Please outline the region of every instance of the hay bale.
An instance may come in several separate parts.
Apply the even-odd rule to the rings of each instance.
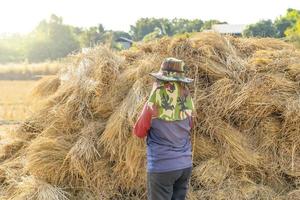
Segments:
[[[285,189],[287,183],[284,179],[280,174],[279,170],[280,168],[278,154],[278,146],[280,145],[282,129],[282,123],[279,118],[274,116],[270,116],[262,120],[253,132],[255,133],[256,141],[255,145],[262,159],[262,163],[261,167],[265,169],[266,179],[267,185],[274,189],[275,191],[279,192]]]
[[[186,38],[182,38],[176,39],[172,41],[169,47],[169,51],[173,57],[177,57],[184,60],[189,67],[189,75],[194,78],[203,73],[213,80],[214,80],[226,77],[231,77],[239,81],[244,75],[245,67],[241,59],[237,55],[234,48],[227,39],[218,34],[201,33],[197,35],[190,39]]]
[[[2,181],[2,186],[7,186],[11,184],[9,183],[13,183],[20,179],[18,178],[24,174],[23,168],[24,170],[24,155],[20,155],[18,156],[10,159],[4,160],[6,161],[1,162],[0,167],[1,174],[3,182]]]
[[[12,128],[6,132],[1,135],[0,140],[0,161],[2,162],[6,160],[15,158],[19,156],[24,150],[28,144],[36,135],[33,133],[22,132],[22,131],[16,128]]]
[[[288,193],[287,196],[284,197],[284,199],[289,200],[295,200],[300,199],[300,189],[295,189],[297,190],[294,190]]]
[[[300,64],[298,64],[299,62],[298,63],[294,63],[290,64],[287,68],[288,73],[292,79],[292,80],[296,82],[300,82]]]
[[[211,107],[211,112],[218,116],[230,118],[231,114],[236,110],[239,109],[240,105],[246,100],[243,100],[243,96],[246,96],[238,92],[241,90],[241,86],[234,81],[234,80],[228,78],[224,78],[218,80],[212,85],[208,88],[206,90],[208,94],[207,95],[202,97],[201,104],[206,103],[206,107]]]
[[[120,106],[120,105],[132,87],[135,82],[136,82],[138,78],[137,74],[139,69],[138,67],[133,67],[126,69],[118,78],[118,79],[114,85],[113,88],[110,93],[111,101],[111,106],[113,106],[115,111],[116,106],[117,107]]]
[[[34,198],[107,199],[146,199],[146,175],[145,142],[132,135],[132,127],[149,94],[153,79],[146,74],[157,71],[163,58],[171,56],[184,60],[188,67],[188,75],[196,80],[190,88],[197,110],[194,130],[192,134],[193,144],[194,171],[189,199],[297,199],[299,172],[300,117],[299,88],[299,51],[283,41],[274,39],[253,39],[237,38],[211,33],[201,33],[188,36],[173,38],[167,37],[145,43],[138,43],[132,49],[120,52],[114,52],[104,47],[98,47],[85,54],[81,54],[69,57],[69,66],[60,76],[60,86],[54,80],[41,84],[42,92],[53,91],[51,95],[44,99],[37,112],[23,123],[8,145],[5,155],[10,154],[0,165],[1,180],[5,186],[0,193],[2,200],[10,197],[21,198]],[[68,187],[68,194],[61,190]]]
[[[280,143],[280,139],[282,128],[282,123],[280,119],[276,117],[271,117],[271,116],[262,120],[256,130],[257,138],[258,138],[257,142],[258,142],[257,146],[258,146],[260,152],[273,153],[271,152],[276,153],[276,149],[278,146],[279,141]]]
[[[6,179],[6,177],[4,169],[0,168],[0,184],[2,185]]]
[[[93,163],[93,167],[92,165],[91,170],[90,176],[91,176],[89,187],[94,193],[98,199],[102,197],[102,199],[109,199],[113,197],[117,193],[117,186],[114,179],[111,167],[107,161],[107,158],[102,158]]]
[[[222,150],[224,156],[237,166],[244,167],[251,166],[259,169],[260,163],[260,158],[259,156],[253,147],[249,137],[248,137],[229,124],[217,118],[213,118],[206,116],[203,120],[203,127],[209,135],[217,140],[220,146],[219,146]]]
[[[283,50],[262,50],[255,52],[255,53],[249,61],[249,64],[251,64],[251,67],[255,68],[256,71],[261,73],[264,72],[270,73],[279,72],[284,72],[290,64],[294,63],[297,60],[299,60],[298,56],[299,56],[298,52],[294,52],[296,51],[289,49],[285,49]]]
[[[147,87],[139,80],[133,85],[134,86],[123,101],[121,105],[112,115],[109,119],[105,129],[99,140],[100,145],[103,145],[106,152],[110,157],[111,161],[115,161],[116,163],[114,167],[114,173],[117,179],[119,179],[119,184],[126,188],[136,189],[139,190],[145,187],[140,187],[140,185],[144,185],[145,173],[145,145],[143,141],[133,136],[132,131],[133,126],[136,119],[147,97],[149,91]]]
[[[96,178],[95,177],[93,166],[99,161],[102,156],[99,149],[97,145],[97,141],[99,137],[99,133],[103,133],[102,132],[104,128],[104,123],[95,122],[91,122],[82,129],[76,142],[72,146],[66,156],[64,162],[67,162],[69,165],[69,171],[74,178],[75,182],[79,182],[81,178],[86,186],[93,186],[92,179]]]
[[[232,178],[227,180],[224,183],[218,187],[207,189],[201,189],[194,192],[194,195],[199,199],[220,200],[245,199],[249,200],[264,199],[276,199],[280,200],[279,195],[276,195],[272,189],[263,185],[253,183],[246,180]]]
[[[107,95],[112,89],[118,78],[120,74],[120,68],[124,61],[124,59],[110,50],[102,47],[98,47],[90,53],[88,58],[91,63],[92,61],[91,74],[87,76],[93,80],[97,80],[97,84],[94,97],[91,100],[92,107],[94,107],[96,113],[104,118],[108,118],[113,111],[114,105],[110,96],[111,95]]]
[[[107,164],[107,160],[102,158],[93,163],[90,167],[91,174],[90,172],[89,176],[89,180],[88,181],[86,176],[85,180],[86,181],[84,187],[79,187],[74,186],[70,191],[70,195],[71,195],[70,199],[80,200],[83,199],[91,200],[106,199],[116,199],[115,196],[120,194],[117,190],[116,185],[115,185],[110,166]]]
[[[56,184],[69,183],[73,178],[69,172],[69,169],[65,159],[72,146],[75,137],[70,136],[68,137],[56,137],[52,138],[48,137],[39,137],[33,140],[29,146],[27,150],[25,170],[29,172],[33,176],[39,177],[39,179],[43,180],[49,183]]]
[[[25,199],[42,200],[50,200],[48,199],[55,200],[69,200],[69,194],[61,188],[54,186],[30,176],[25,176],[27,177],[22,177],[22,181],[21,181],[17,183],[15,191],[12,193],[8,199],[21,200]]]
[[[245,182],[247,183],[241,183],[240,188],[240,190],[244,199],[254,200],[259,199],[280,199],[279,195],[278,195],[274,192],[272,188],[269,187],[262,184],[257,184],[249,182]]]
[[[192,136],[193,155],[193,163],[197,165],[205,160],[209,160],[208,159],[217,157],[219,155],[218,148],[214,143],[214,141],[208,137],[205,136],[199,132],[196,132],[196,131],[192,134],[195,136]]]
[[[286,102],[285,109],[282,114],[283,114],[284,117],[283,128],[284,135],[288,141],[293,141],[298,144],[299,144],[300,140],[299,131],[300,133],[300,125],[299,127],[300,121],[300,101],[298,96],[298,99],[295,95],[295,98],[292,98],[288,99],[288,102]]]
[[[289,142],[291,143],[285,142],[279,145],[278,155],[279,157],[279,164],[282,171],[290,176],[295,177],[300,177],[300,150],[299,145],[298,145],[294,142]]]
[[[239,199],[243,199],[243,197],[238,187],[237,182],[229,179],[225,183],[221,185],[221,187],[206,190],[204,189],[200,189],[195,191],[194,194],[197,199],[219,200],[224,200]]]
[[[48,97],[49,96],[55,93],[58,89],[61,84],[61,81],[59,77],[57,76],[46,76],[37,82],[37,83],[32,92],[32,96],[36,98]]]
[[[193,169],[193,173],[194,179],[193,184],[199,185],[197,186],[199,187],[203,187],[206,189],[214,188],[218,187],[222,184],[224,180],[230,176],[231,172],[231,171],[228,164],[223,163],[220,159],[216,158],[212,158],[200,164],[195,168]]]
[[[0,143],[0,161],[6,160],[12,156],[23,147],[24,143],[24,141],[17,137],[12,137],[12,135],[10,134],[6,134],[1,138]]]

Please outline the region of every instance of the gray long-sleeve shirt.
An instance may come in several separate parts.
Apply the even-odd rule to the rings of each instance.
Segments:
[[[168,122],[160,119],[152,119],[151,123],[151,127],[148,134],[147,139],[147,160],[148,172],[164,172],[177,170],[192,167],[192,157],[191,146],[190,133],[191,129],[190,125],[190,121],[188,118],[183,120],[177,121]]]

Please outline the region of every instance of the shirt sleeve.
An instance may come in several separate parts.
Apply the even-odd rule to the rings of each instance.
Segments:
[[[142,138],[146,137],[151,126],[151,122],[153,113],[151,107],[146,103],[141,114],[138,119],[134,126],[133,133],[138,137]]]

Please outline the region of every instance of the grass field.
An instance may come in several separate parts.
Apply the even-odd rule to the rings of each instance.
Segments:
[[[50,75],[56,74],[62,66],[62,64],[57,62],[46,62],[42,63],[34,63],[30,64],[26,63],[18,63],[4,64],[0,64],[0,80],[32,80],[37,79],[41,76]]]
[[[6,81],[0,80],[0,92],[1,90],[0,97],[0,125],[1,127],[1,122],[2,120],[2,124],[6,121],[18,121],[22,120],[31,112],[30,107],[30,101],[29,94],[33,87],[36,82],[37,81]]]
[[[40,77],[49,75],[56,74],[62,66],[59,62],[45,62],[43,63],[34,63],[30,64],[26,63],[20,63],[0,64],[0,134],[5,131],[14,126],[18,122],[23,120],[32,112],[30,108],[30,100],[29,96],[32,89],[36,82]]]

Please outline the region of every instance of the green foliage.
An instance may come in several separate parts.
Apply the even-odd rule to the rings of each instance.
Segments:
[[[300,47],[300,10],[292,9],[288,9],[286,15],[279,18],[280,21],[286,21],[286,23],[289,23],[289,26],[285,26],[287,27],[283,30],[283,35],[287,37],[287,39],[293,43],[298,47]]]
[[[38,40],[33,40],[29,42],[28,43],[26,55],[27,59],[32,62],[39,62],[44,61],[51,58],[51,51],[52,47],[51,46],[52,44],[50,40],[43,39],[36,39]]]
[[[285,35],[293,40],[299,40],[300,34],[300,10],[290,9],[289,9],[287,14],[286,17],[288,19],[291,21],[292,26],[288,27],[285,32]]]
[[[81,30],[80,34],[78,35],[79,41],[81,45],[81,47],[86,47],[95,46],[102,37],[104,35],[98,31],[98,27],[91,27],[85,30]]]
[[[203,25],[204,24],[202,20],[194,19],[196,20],[190,20],[179,18],[180,19],[176,18],[172,20],[172,34],[178,34],[194,32],[199,32]]]
[[[110,46],[111,47],[117,50],[122,50],[123,48],[124,47],[120,44],[116,42],[117,39],[121,37],[126,37],[124,38],[132,39],[130,35],[129,34],[129,33],[122,31],[106,31],[106,34],[105,32],[103,43],[109,44]]]
[[[202,20],[195,19],[193,20],[184,19],[180,18],[176,18],[172,20],[170,20],[163,18],[158,19],[152,18],[142,18],[137,21],[135,25],[130,27],[130,33],[133,37],[133,39],[137,41],[141,40],[146,36],[146,40],[159,37],[166,35],[171,36],[177,34],[200,31],[200,30],[204,24]]]
[[[276,27],[277,31],[277,36],[280,37],[280,38],[285,36],[285,32],[288,28],[293,26],[292,22],[289,20],[285,18],[281,18],[276,20],[275,19],[274,26]]]
[[[274,22],[273,24],[271,20],[262,20],[255,24],[249,25],[244,32],[244,36],[251,37],[286,37],[292,41],[298,41],[300,36],[299,32],[300,32],[299,23],[300,25],[300,11],[295,9],[288,9],[285,15],[283,16],[278,17]]]
[[[159,28],[155,28],[155,30],[151,33],[150,33],[145,36],[144,35],[143,41],[147,42],[148,41],[158,38],[162,37],[162,33],[160,29]]]
[[[133,39],[132,38],[129,33],[122,31],[109,31],[112,32],[113,36],[112,37],[113,41],[117,40],[119,37],[124,37],[129,39]]]
[[[24,40],[22,36],[18,35],[7,35],[5,36],[1,36],[0,39],[0,63],[17,62],[24,60]]]
[[[288,35],[286,34],[293,34],[293,30],[295,30],[298,19],[299,21],[300,15],[300,11],[298,10],[292,9],[288,9],[286,15],[282,16],[281,16],[275,20],[274,24],[277,29],[278,33],[278,37],[284,37]]]
[[[22,56],[19,52],[15,49],[10,48],[1,44],[0,45],[0,63],[5,63],[17,61],[21,61],[23,57]]]
[[[26,56],[30,62],[39,62],[43,61],[47,59],[53,60],[67,56],[70,53],[74,51],[79,49],[79,43],[76,39],[71,27],[62,23],[62,18],[52,15],[49,21],[42,21],[36,28],[29,36],[29,40],[27,48],[27,52]]]
[[[47,60],[55,60],[63,57],[75,51],[79,51],[83,47],[93,47],[99,44],[107,44],[113,48],[119,50],[123,48],[121,44],[116,42],[119,37],[123,37],[137,41],[147,41],[166,36],[188,36],[190,33],[211,29],[214,24],[222,24],[227,23],[217,20],[213,20],[203,21],[199,19],[190,20],[181,18],[176,18],[171,20],[163,18],[141,18],[134,25],[130,27],[130,32],[105,30],[102,24],[87,28],[82,28],[64,24],[62,18],[55,15],[51,15],[50,19],[41,21],[35,29],[29,35],[8,35],[0,36],[0,63],[25,61],[34,62],[39,62]],[[255,24],[249,25],[245,30],[243,35],[249,37],[284,37],[300,46],[300,11],[295,9],[288,9],[285,15],[278,17],[273,24],[271,20],[262,20]]]
[[[286,36],[291,37],[300,37],[300,17],[293,27],[289,28],[285,31]]]
[[[131,26],[130,29],[130,33],[133,37],[134,40],[141,40],[148,34],[154,32],[157,28],[161,30],[161,32],[165,35],[172,35],[172,25],[168,19],[160,18],[161,19],[151,18],[141,18],[136,22],[135,26]]]
[[[275,26],[273,24],[271,20],[262,20],[254,24],[248,25],[246,29],[244,30],[243,35],[247,37],[276,37],[277,35],[277,30]]]
[[[81,47],[93,47],[104,41],[106,32],[102,24],[97,25],[99,26],[95,26],[84,29],[77,27],[72,27],[73,30],[72,31],[76,36],[76,37],[79,42]]]
[[[205,21],[201,29],[203,32],[203,30],[207,30],[211,29],[214,24],[227,24],[227,22],[222,22],[218,20],[207,20],[209,21]]]
[[[47,20],[42,20],[34,30],[30,34],[22,36],[12,35],[0,37],[0,63],[17,62],[27,60],[30,62],[41,62],[47,60],[55,60],[64,57],[73,52],[79,51],[81,47],[93,47],[101,43],[108,43],[112,48],[120,49],[120,45],[115,42],[116,39],[122,36],[131,39],[131,37],[128,33],[121,31],[106,31],[102,24],[87,28],[81,28],[63,24],[63,19],[55,15],[53,15]]]
[[[286,30],[285,34],[286,34],[288,39],[292,42],[298,47],[300,47],[300,17],[293,27]]]

